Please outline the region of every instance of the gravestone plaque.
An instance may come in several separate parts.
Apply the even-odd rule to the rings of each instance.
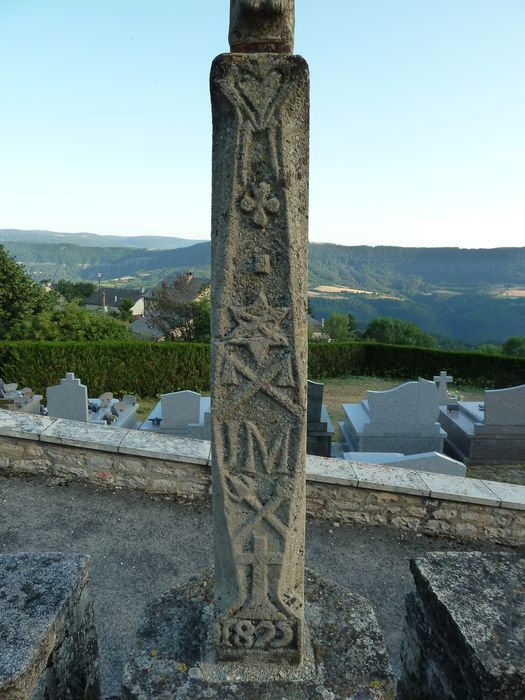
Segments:
[[[218,661],[299,664],[303,657],[307,334],[307,251],[309,88],[308,66],[302,57],[272,53],[232,53],[219,56],[213,63],[211,78],[213,117],[212,281],[212,438],[216,577],[214,615],[215,656]],[[267,38],[271,47],[282,29],[284,38],[293,22],[293,3],[232,1],[231,36],[256,37],[260,52]],[[240,47],[233,41],[232,51]]]
[[[86,422],[88,421],[88,398],[87,387],[80,383],[80,379],[76,378],[73,372],[68,372],[65,378],[61,379],[60,385],[48,387],[46,391],[48,415],[53,417]]]

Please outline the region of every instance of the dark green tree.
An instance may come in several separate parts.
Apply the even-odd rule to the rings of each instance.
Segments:
[[[118,316],[120,320],[126,323],[130,323],[133,318],[132,312],[132,308],[134,304],[132,300],[128,299],[123,299],[120,304],[118,308],[119,308],[119,312]]]
[[[127,328],[123,323],[105,314],[88,311],[76,304],[72,303],[59,308],[43,312],[25,321],[20,328],[22,338],[47,341],[75,341],[124,340],[130,338]]]
[[[355,318],[350,314],[347,315],[333,312],[325,321],[323,331],[328,334],[333,341],[344,341],[351,340],[355,335]]]
[[[24,337],[21,328],[36,315],[51,310],[58,300],[54,293],[44,291],[38,284],[34,282],[25,270],[15,259],[8,255],[4,247],[0,244],[0,339],[8,339],[15,340]]]
[[[381,343],[425,347],[436,347],[436,340],[430,335],[424,332],[414,323],[394,318],[386,317],[379,317],[371,321],[363,334],[363,339],[374,340]]]
[[[77,301],[81,303],[85,301],[90,296],[95,292],[97,288],[95,284],[90,282],[74,282],[62,279],[56,283],[55,288],[58,293],[68,302]]]
[[[511,356],[525,356],[525,336],[515,336],[510,338],[503,344],[502,348],[503,354]]]

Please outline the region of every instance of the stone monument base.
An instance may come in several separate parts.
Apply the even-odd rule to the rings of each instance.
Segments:
[[[399,700],[517,700],[525,697],[525,560],[517,554],[489,553],[440,552],[426,555],[411,563],[417,590],[407,596],[407,616],[401,648],[403,671],[399,686]]]
[[[395,699],[395,684],[381,632],[372,609],[366,600],[345,590],[307,570],[305,578],[305,613],[307,629],[304,662],[301,667],[286,666],[242,666],[237,663],[214,663],[211,642],[211,619],[213,599],[213,573],[209,572],[168,593],[147,608],[145,619],[138,632],[136,647],[124,673],[122,698],[126,700],[197,700],[201,699],[246,700],[336,700]]]
[[[86,557],[75,554],[24,553],[0,556],[0,699],[5,700],[99,700],[100,686],[97,639],[94,624],[93,606],[88,594],[88,566]]]

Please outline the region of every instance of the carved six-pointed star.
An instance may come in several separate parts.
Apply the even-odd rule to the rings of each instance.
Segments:
[[[262,290],[251,306],[241,307],[231,307],[230,311],[237,325],[233,328],[225,339],[230,344],[247,346],[258,366],[264,361],[267,356],[270,347],[286,347],[290,344],[281,331],[281,325],[291,309],[271,307],[266,296]]]

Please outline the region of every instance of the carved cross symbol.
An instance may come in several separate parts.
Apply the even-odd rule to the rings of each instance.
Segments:
[[[253,221],[256,226],[261,229],[266,229],[269,225],[269,215],[277,215],[280,209],[280,201],[275,197],[270,196],[272,188],[270,184],[266,182],[262,182],[259,186],[252,187],[253,196],[246,194],[241,202],[241,209],[247,214],[253,213]]]
[[[239,563],[252,566],[251,590],[248,602],[238,614],[247,618],[272,618],[277,612],[269,597],[268,574],[269,565],[278,565],[282,563],[282,555],[278,552],[269,552],[266,536],[253,534],[253,552],[243,552],[238,559]]]

